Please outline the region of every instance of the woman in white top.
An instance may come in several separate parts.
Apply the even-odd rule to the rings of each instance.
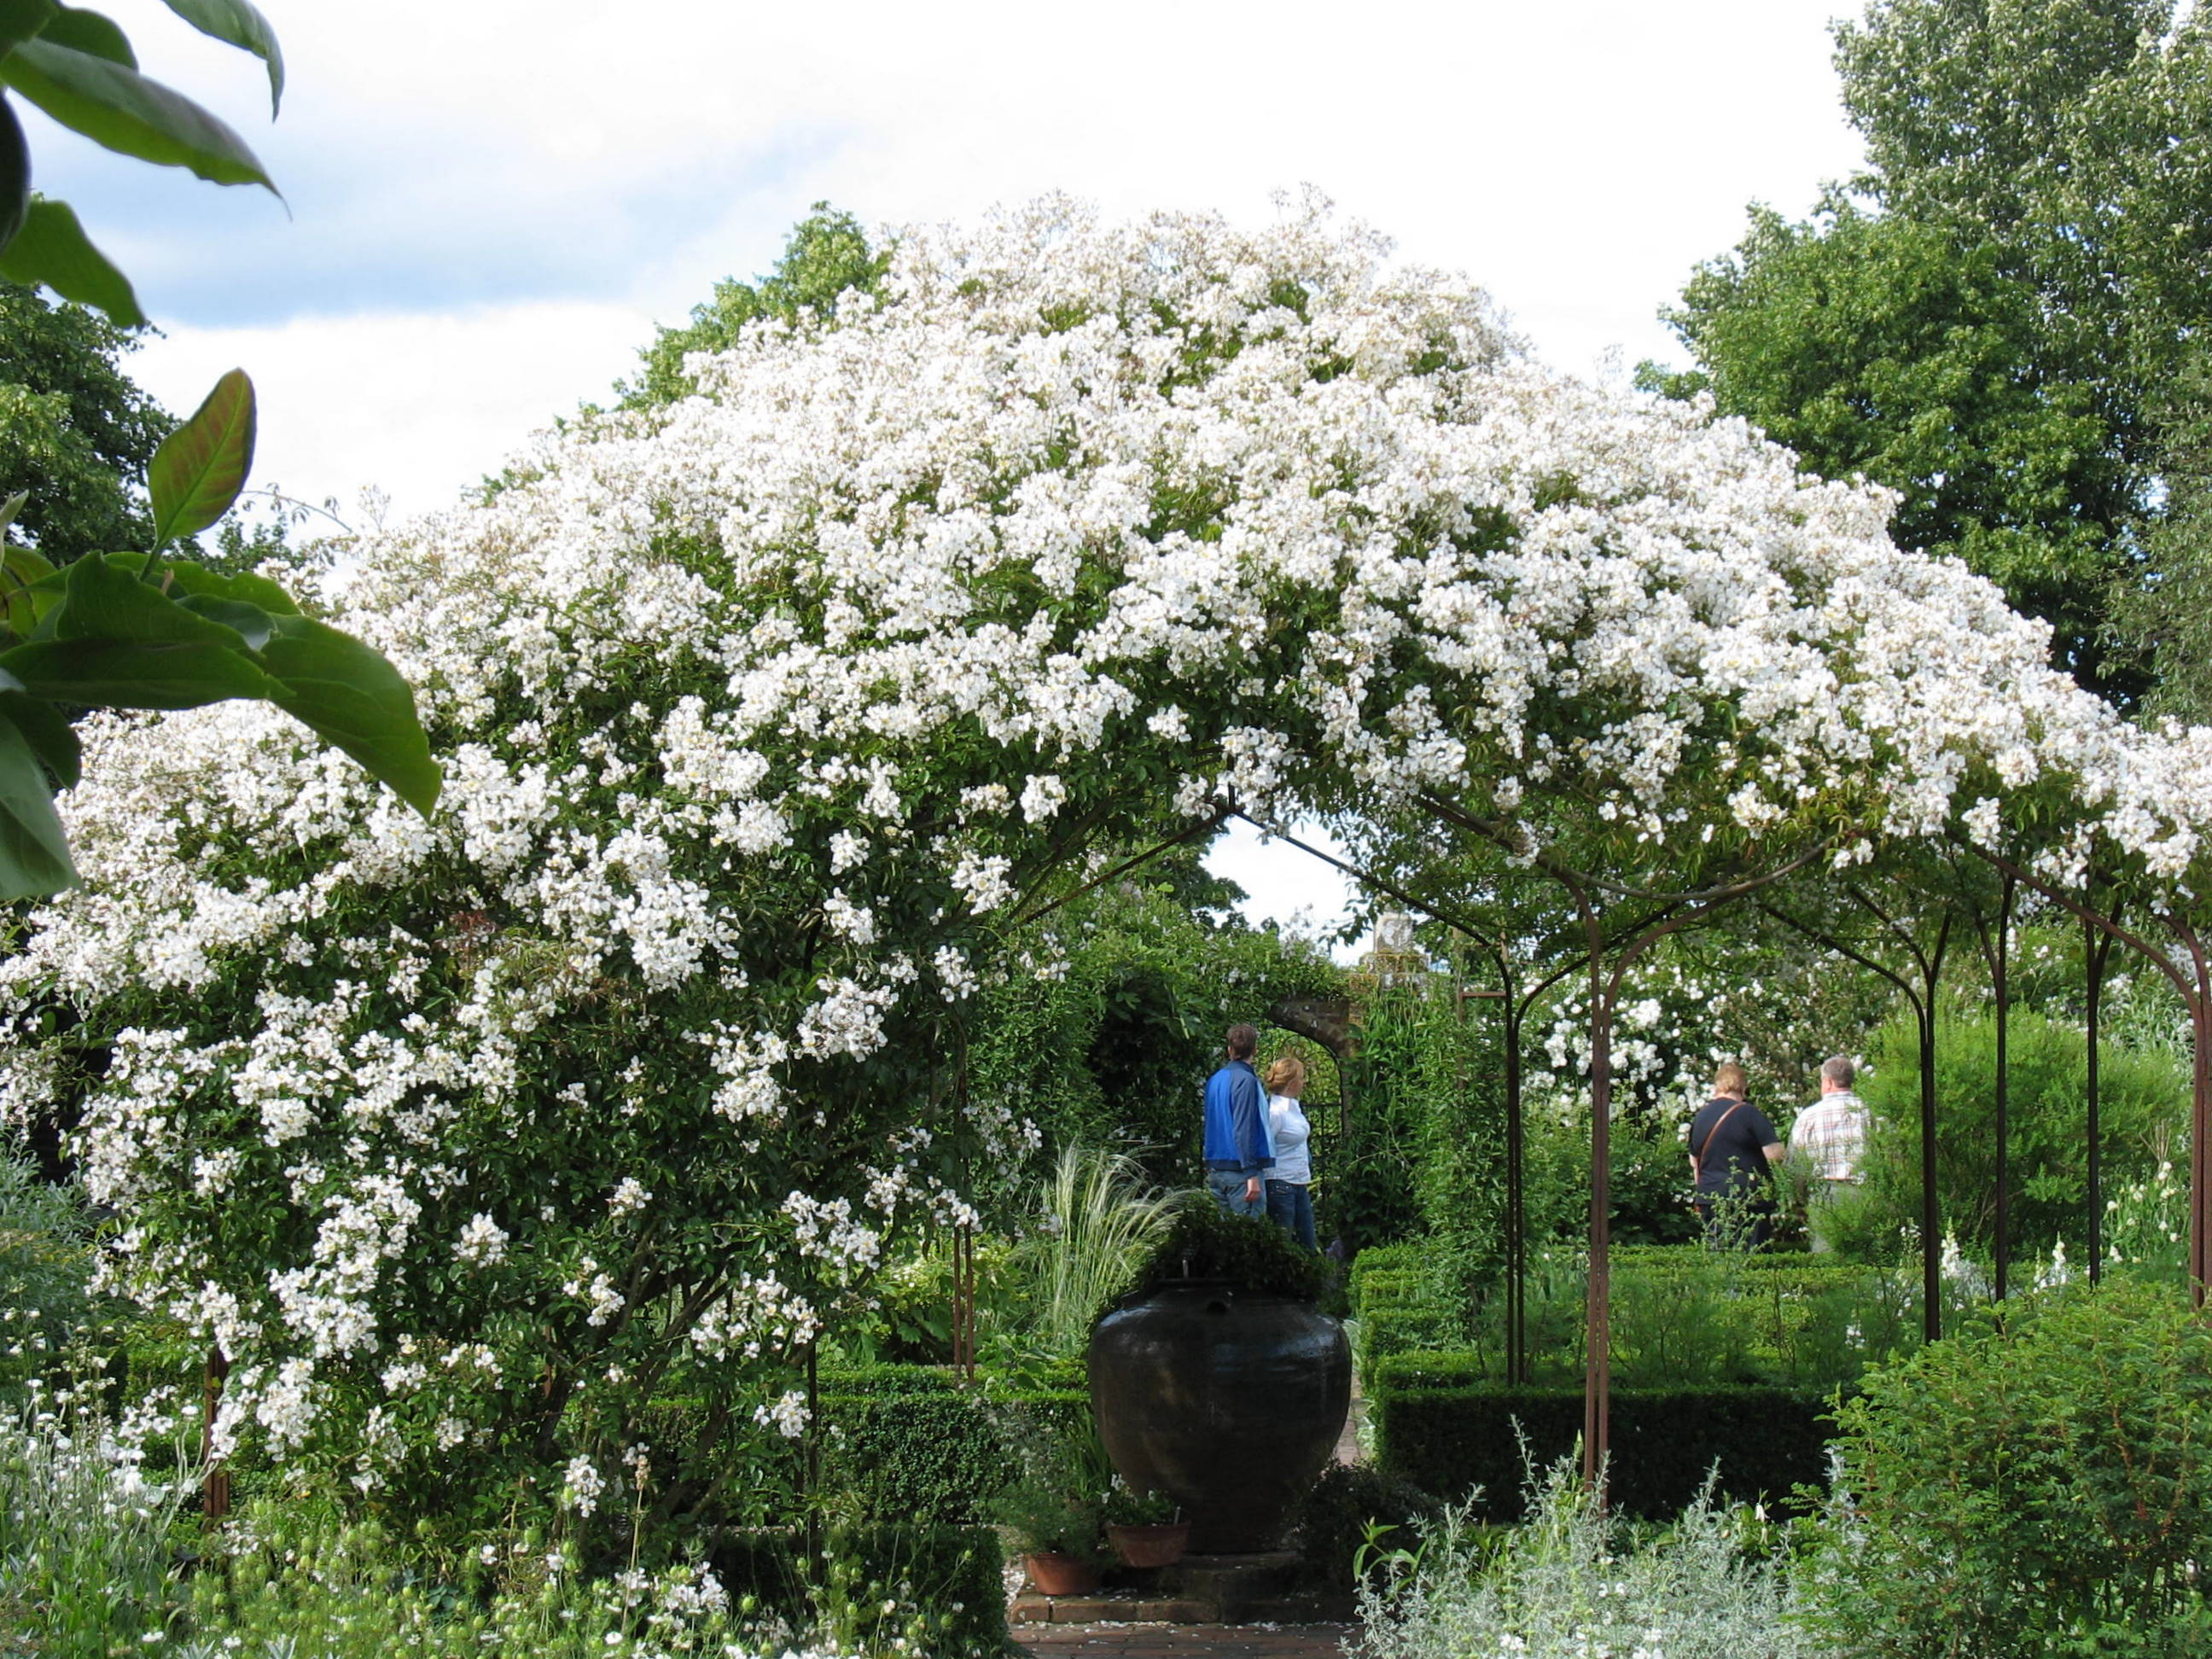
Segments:
[[[1266,1200],[1267,1215],[1310,1250],[1317,1249],[1317,1237],[1310,1195],[1310,1126],[1299,1101],[1307,1079],[1305,1067],[1295,1056],[1280,1056],[1268,1066],[1263,1081],[1268,1091],[1268,1115],[1275,1161],[1267,1172]]]

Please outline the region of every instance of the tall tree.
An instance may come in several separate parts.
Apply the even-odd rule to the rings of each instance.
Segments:
[[[1723,412],[1745,416],[1825,476],[1863,475],[1902,492],[1893,532],[1902,544],[1954,555],[2003,586],[2014,605],[2052,623],[2057,659],[2096,679],[2106,592],[2124,556],[2121,532],[2135,509],[2136,481],[2122,458],[2105,397],[2055,359],[2041,298],[1993,246],[1901,215],[1875,215],[1834,198],[1814,222],[1797,225],[1761,209],[1736,253],[1699,268],[1668,316],[1701,366],[1684,374],[1646,369],[1644,384],[1677,397],[1708,390]]]
[[[853,215],[819,201],[790,234],[782,256],[770,274],[750,284],[730,277],[716,284],[711,301],[694,307],[688,326],[659,328],[653,343],[641,350],[645,369],[637,380],[617,386],[621,407],[635,409],[664,405],[691,394],[696,384],[683,365],[690,354],[728,349],[745,325],[767,317],[792,322],[804,311],[827,316],[847,291],[877,292],[889,264],[889,253],[872,247],[864,228]]]
[[[2130,696],[2142,684],[2125,654],[2108,659],[2100,645],[2109,595],[2138,579],[2142,541],[2162,513],[2167,387],[2212,314],[2212,30],[2180,0],[1875,0],[1863,19],[1838,26],[1836,60],[1845,110],[1866,141],[1869,169],[1801,225],[1759,213],[1735,254],[1701,269],[1669,318],[1698,362],[1693,377],[1649,373],[1645,383],[1673,392],[1709,389],[1721,410],[1759,421],[1823,473],[1860,471],[1902,492],[1899,538],[1953,550],[2004,585],[2014,603],[2054,623],[2057,659],[2108,692]]]
[[[2212,722],[2212,353],[2184,369],[2164,415],[2164,505],[2145,539],[2146,580],[2127,586],[2115,596],[2112,620],[2116,635],[2155,676],[2148,712],[2196,722]]]
[[[151,531],[139,490],[157,445],[176,426],[173,419],[123,373],[120,359],[137,346],[137,338],[93,311],[74,304],[52,304],[31,288],[0,283],[0,479],[28,496],[13,526],[54,564],[67,563],[88,552],[143,546]]]

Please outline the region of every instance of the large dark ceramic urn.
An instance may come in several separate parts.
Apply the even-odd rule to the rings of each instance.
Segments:
[[[1177,1283],[1129,1300],[1102,1319],[1091,1337],[1088,1365],[1091,1397],[1105,1448],[1120,1475],[1133,1488],[1164,1492],[1180,1504],[1192,1527],[1189,1548],[1202,1554],[1243,1553],[1269,1549],[1281,1539],[1294,1505],[1327,1462],[1343,1430],[1350,1400],[1351,1355],[1341,1326],[1308,1301],[1249,1292],[1223,1283]]]

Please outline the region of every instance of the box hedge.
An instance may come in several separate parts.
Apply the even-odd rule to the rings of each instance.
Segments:
[[[1347,1279],[1349,1305],[1354,1316],[1364,1316],[1371,1288],[1381,1283],[1407,1285],[1422,1279],[1423,1256],[1420,1240],[1368,1247],[1358,1253],[1351,1264]]]
[[[1464,1320],[1455,1311],[1435,1306],[1415,1304],[1375,1308],[1358,1321],[1356,1358],[1363,1378],[1372,1375],[1376,1366],[1391,1356],[1412,1351],[1456,1348],[1465,1341],[1468,1334]]]
[[[1016,1441],[1030,1433],[1079,1431],[1091,1420],[1087,1394],[1060,1391],[992,1396],[956,1380],[951,1371],[923,1367],[890,1366],[826,1375],[822,1380],[821,1408],[829,1431],[823,1466],[824,1486],[867,1520],[960,1526],[975,1525],[1012,1470]]]
[[[1617,1509],[1652,1519],[1678,1515],[1717,1463],[1721,1494],[1740,1502],[1786,1498],[1796,1486],[1824,1483],[1834,1404],[1827,1395],[1805,1389],[1741,1386],[1717,1388],[1619,1389],[1611,1393],[1609,1492]],[[1580,1388],[1505,1388],[1407,1381],[1409,1377],[1445,1374],[1436,1356],[1401,1356],[1369,1395],[1379,1462],[1386,1472],[1455,1502],[1480,1487],[1476,1514],[1486,1521],[1521,1520],[1526,1456],[1538,1469],[1576,1451],[1583,1426],[1583,1395]]]

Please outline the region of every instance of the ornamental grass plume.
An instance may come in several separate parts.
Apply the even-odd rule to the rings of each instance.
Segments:
[[[1015,1252],[1012,1262],[1025,1281],[1030,1310],[1030,1337],[1046,1357],[1072,1359],[1084,1353],[1092,1327],[1104,1306],[1128,1284],[1138,1267],[1163,1238],[1181,1197],[1146,1185],[1140,1164],[1127,1156],[1078,1144],[1062,1147],[1048,1177],[1040,1184],[1036,1229]]]

